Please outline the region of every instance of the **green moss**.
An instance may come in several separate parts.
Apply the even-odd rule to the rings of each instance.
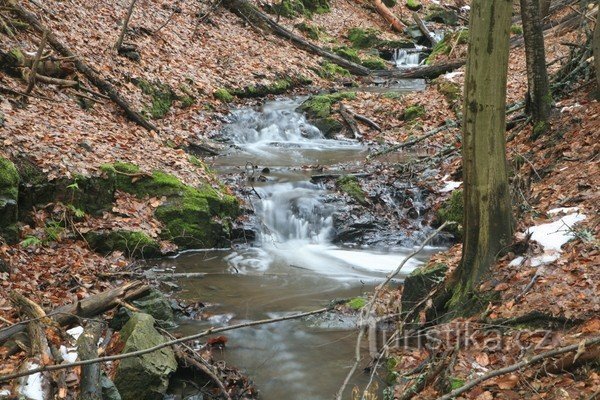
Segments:
[[[378,30],[370,28],[369,29],[357,28],[353,28],[349,30],[347,38],[352,43],[352,47],[362,49],[371,48],[375,47],[383,41],[379,37],[380,33]]]
[[[266,8],[267,11],[281,16],[287,18],[294,18],[300,16],[311,18],[313,14],[323,14],[330,11],[330,5],[328,0],[283,0]]]
[[[187,95],[180,99],[181,103],[181,108],[188,108],[195,104],[196,100],[194,97]]]
[[[404,121],[410,121],[421,117],[425,115],[426,113],[424,106],[420,105],[421,104],[417,104],[408,107],[404,110],[403,117]]]
[[[448,55],[451,51],[453,46],[468,43],[469,37],[469,33],[468,29],[462,29],[452,33],[447,33],[444,37],[444,39],[437,43],[432,50],[432,51],[426,60],[426,64],[431,64],[435,59],[441,55]]]
[[[346,303],[347,306],[354,310],[359,310],[364,307],[367,303],[367,300],[363,297],[357,297],[352,299]]]
[[[451,103],[459,99],[460,99],[462,93],[462,89],[460,85],[456,83],[450,81],[442,78],[437,80],[437,85],[438,91],[444,95],[447,100]]]
[[[397,3],[397,1],[395,0],[383,0],[383,3],[389,8],[395,7]]]
[[[385,61],[382,58],[378,57],[371,57],[361,61],[361,65],[373,70],[382,70],[386,69],[387,65]]]
[[[512,34],[519,35],[523,34],[523,29],[521,25],[517,25],[515,24],[511,26],[510,31]]]
[[[332,112],[332,105],[342,100],[346,99],[351,100],[356,98],[356,94],[349,92],[338,92],[338,93],[318,95],[311,97],[300,106],[299,109],[307,114],[311,118],[326,118],[330,116]]]
[[[440,225],[447,221],[451,222],[457,223],[448,227],[447,230],[459,238],[462,236],[463,209],[463,191],[459,189],[452,192],[451,196],[444,202],[437,212],[437,220]]]
[[[365,193],[360,186],[358,180],[355,176],[347,175],[341,177],[336,181],[336,185],[340,191],[344,192],[360,204],[363,205],[368,205]]]
[[[390,99],[397,100],[399,100],[403,98],[404,96],[404,94],[399,92],[390,91],[383,94],[383,97]]]
[[[333,79],[337,77],[337,76],[341,76],[346,77],[351,76],[350,72],[346,69],[336,64],[332,63],[328,61],[324,61],[322,64],[320,69],[316,71],[319,76],[325,79]]]
[[[113,251],[121,251],[130,257],[155,257],[161,255],[159,243],[144,233],[139,231],[115,230],[113,231],[94,231],[86,233],[84,236],[90,247],[96,251],[107,254]]]
[[[213,94],[214,97],[222,102],[227,103],[232,102],[234,99],[233,95],[226,89],[225,88],[221,88],[216,90]]]
[[[336,49],[335,48],[335,53],[341,57],[353,62],[358,63],[362,62],[361,61],[360,57],[356,49],[350,48],[343,46]]]
[[[407,0],[406,3],[407,8],[408,8],[413,11],[417,11],[421,9],[422,7],[420,1],[416,0]]]
[[[451,390],[454,390],[464,386],[465,382],[464,380],[452,377],[450,379],[451,386]]]
[[[20,180],[19,174],[14,164],[10,160],[0,157],[0,197],[9,198],[7,199],[17,200],[18,196],[18,188]]]
[[[145,107],[142,112],[151,118],[155,119],[159,119],[165,116],[171,108],[174,101],[178,99],[172,88],[169,85],[163,84],[159,81],[154,82],[150,82],[140,78],[136,83],[143,93],[151,97],[151,105]]]
[[[305,33],[308,38],[315,40],[319,40],[322,32],[321,28],[318,27],[310,24],[306,22],[302,22],[297,24],[296,23],[295,27],[302,32]]]
[[[330,117],[324,118],[316,119],[311,121],[323,134],[327,138],[331,138],[344,129],[342,123],[335,119]]]
[[[457,25],[459,21],[458,14],[453,10],[446,9],[438,6],[430,7],[430,12],[425,16],[424,21],[431,21],[444,24],[453,26]]]
[[[550,124],[546,121],[539,121],[534,125],[531,136],[530,135],[530,140],[536,140],[541,136],[548,132],[550,128]]]
[[[18,228],[16,224],[18,219],[18,207],[17,203],[19,192],[19,186],[20,178],[15,166],[10,160],[0,157],[0,237],[9,243],[16,243],[18,240]]]

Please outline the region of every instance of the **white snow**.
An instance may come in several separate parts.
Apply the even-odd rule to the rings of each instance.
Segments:
[[[585,219],[585,215],[576,212],[564,216],[556,221],[531,227],[527,229],[526,233],[531,233],[531,240],[535,240],[543,248],[543,253],[534,257],[529,260],[530,265],[534,267],[550,263],[558,259],[562,251],[561,247],[566,243],[574,238],[573,226],[577,223]],[[564,208],[549,210],[548,214],[552,215],[566,212],[577,211],[576,207],[571,208]],[[523,257],[518,257],[510,262],[509,266],[519,266],[523,260]]]
[[[78,355],[77,351],[77,347],[70,347],[68,348],[63,345],[61,345],[59,349],[60,352],[62,357],[63,357],[64,361],[71,363],[76,361]]]
[[[83,333],[84,329],[82,326],[77,326],[66,331],[69,335],[71,335],[76,341],[82,333]]]
[[[455,78],[464,74],[464,72],[456,71],[452,72],[450,72],[443,75],[443,78],[451,82],[455,82],[454,78]]]
[[[567,214],[576,212],[579,210],[578,207],[562,207],[560,208],[555,208],[548,211],[547,212],[548,215],[555,215],[561,213]]]
[[[42,374],[39,372],[28,376],[26,381],[24,385],[19,388],[19,393],[29,400],[44,400],[43,392],[42,387]],[[30,371],[37,368],[40,366],[32,362],[28,367]]]
[[[0,390],[0,396],[9,396],[11,394],[10,390]]]
[[[441,189],[440,188],[439,192],[443,193],[452,191],[461,186],[462,184],[462,182],[451,181],[447,181],[445,186]]]

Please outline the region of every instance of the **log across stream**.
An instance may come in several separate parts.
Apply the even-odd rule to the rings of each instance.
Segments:
[[[332,244],[334,226],[332,220],[336,205],[322,185],[310,182],[311,168],[300,168],[306,165],[329,165],[334,167],[328,172],[336,172],[336,164],[348,168],[364,160],[367,151],[359,142],[328,140],[300,114],[294,111],[300,100],[283,100],[265,104],[260,110],[243,109],[233,112],[232,121],[222,133],[233,143],[231,153],[215,160],[215,169],[225,175],[243,174],[254,179],[246,184],[247,202],[253,210],[256,239],[233,249],[184,253],[174,258],[157,261],[156,266],[162,268],[174,267],[177,273],[207,272],[203,279],[181,279],[175,282],[183,289],[176,296],[189,301],[199,301],[211,303],[202,321],[182,321],[180,328],[181,334],[189,334],[210,326],[220,326],[305,311],[326,305],[335,299],[361,296],[383,280],[386,273],[396,268],[411,248],[356,248]],[[263,399],[330,399],[337,391],[352,362],[356,334],[354,318],[330,314],[230,332],[223,358],[245,371],[256,383]],[[410,272],[431,254],[431,249],[408,263],[406,272]],[[367,378],[358,374],[355,383],[362,383]],[[249,170],[248,163],[260,166]]]

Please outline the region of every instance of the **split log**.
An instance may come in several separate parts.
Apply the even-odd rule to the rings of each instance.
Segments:
[[[344,121],[350,129],[355,139],[362,139],[362,134],[357,124],[347,108],[342,104],[340,103],[339,107],[339,111],[341,116]]]
[[[372,71],[371,75],[379,77],[394,79],[417,79],[421,78],[425,79],[433,79],[445,73],[452,71],[461,67],[466,63],[466,59],[457,59],[459,60],[427,66],[421,66],[413,68],[400,70],[380,70]]]
[[[373,0],[373,4],[378,12],[392,27],[396,31],[402,33],[406,26],[395,16],[381,0]]]
[[[54,310],[47,315],[57,324],[61,326],[65,326],[74,322],[78,321],[78,318],[92,318],[120,305],[120,301],[129,301],[137,299],[147,293],[151,288],[139,281],[134,281],[119,287],[94,295],[88,297],[78,302],[59,307]],[[25,330],[25,325],[21,323],[0,330],[0,344],[4,342],[14,335]]]
[[[249,21],[261,28],[269,30],[276,34],[288,40],[297,47],[325,58],[340,66],[342,66],[355,75],[366,76],[370,74],[370,69],[339,56],[309,42],[280,25],[267,16],[246,0],[224,0],[223,5],[231,11],[245,20]]]
[[[9,0],[8,2],[12,9],[19,17],[27,22],[36,30],[41,33],[47,31],[48,33],[48,41],[52,47],[64,56],[72,59],[77,70],[87,77],[91,83],[111,98],[117,105],[121,107],[129,119],[148,130],[153,131],[158,131],[158,129],[130,106],[126,100],[122,97],[114,86],[106,80],[101,78],[99,74],[86,64],[70,49],[63,43],[45,26],[40,21],[36,15],[26,10],[15,0]]]
[[[433,47],[434,46],[438,43],[438,41],[433,34],[426,26],[424,22],[419,16],[416,12],[413,12],[412,16],[417,25],[421,31],[428,39],[431,43]]]
[[[81,371],[80,393],[79,400],[102,400],[102,390],[100,381],[101,377],[101,364],[94,363],[82,366]],[[77,341],[79,358],[81,360],[88,360],[98,357],[98,342],[101,334],[102,328],[101,324],[96,321],[90,321],[86,326],[83,332]]]

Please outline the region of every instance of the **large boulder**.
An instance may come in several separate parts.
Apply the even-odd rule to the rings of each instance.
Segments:
[[[173,350],[167,347],[145,355],[123,359],[117,369],[114,382],[123,400],[158,400],[163,398],[168,386],[170,376],[177,368],[177,364]],[[121,331],[121,338],[125,343],[123,353],[131,352],[146,349],[164,343],[165,339],[154,327],[155,320],[151,315],[142,313],[134,313]]]
[[[15,166],[10,160],[0,157],[0,235],[6,242],[13,243],[18,240],[18,229],[16,224],[18,217],[18,207],[17,203],[18,199],[19,179],[19,175]]]

